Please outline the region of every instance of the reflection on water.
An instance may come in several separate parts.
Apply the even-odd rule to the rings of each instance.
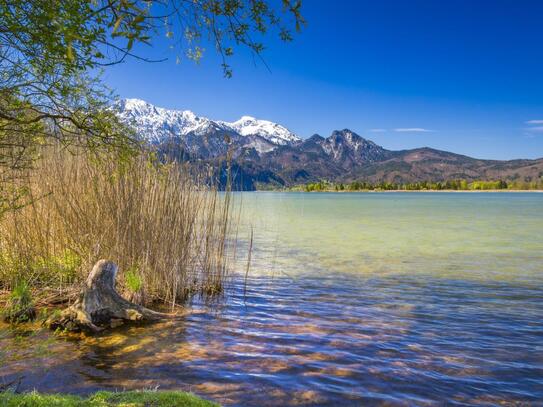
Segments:
[[[125,328],[84,340],[51,337],[47,331],[27,334],[0,328],[0,383],[23,375],[22,389],[84,393],[100,389],[160,388],[188,390],[228,405],[378,405],[382,404],[433,405],[446,399],[459,405],[537,402],[543,399],[543,249],[542,224],[543,194],[461,194],[450,197],[436,194],[344,194],[332,202],[330,195],[253,194],[244,196],[244,218],[255,224],[254,262],[245,297],[242,282],[236,280],[226,301],[219,310],[196,304],[195,313],[179,321],[171,321],[150,326]],[[259,218],[254,211],[256,207],[267,216]]]

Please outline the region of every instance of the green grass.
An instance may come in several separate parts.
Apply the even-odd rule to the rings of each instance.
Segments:
[[[98,392],[86,398],[71,395],[59,394],[43,394],[35,392],[20,394],[16,394],[8,392],[0,393],[0,406],[5,407],[47,407],[51,406],[58,407],[101,407],[105,406],[146,407],[165,407],[174,406],[201,407],[218,406],[218,404],[207,401],[189,393],[173,391],[132,391],[119,393],[105,392]]]
[[[143,284],[143,282],[140,276],[139,276],[137,267],[131,267],[126,271],[125,276],[125,281],[127,286],[132,293],[137,293],[142,288]]]
[[[35,318],[35,311],[29,286],[25,281],[21,281],[16,284],[11,293],[6,308],[1,313],[2,318],[7,322],[18,323],[27,322]]]

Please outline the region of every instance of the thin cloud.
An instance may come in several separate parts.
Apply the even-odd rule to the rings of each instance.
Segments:
[[[378,128],[374,128],[376,129],[371,129],[368,131],[375,133],[383,133],[387,131],[386,129]]]
[[[536,126],[534,127],[530,127],[525,129],[526,131],[531,132],[543,132],[543,126]]]
[[[396,132],[413,132],[426,133],[433,132],[433,130],[431,130],[423,128],[397,128],[393,130]]]
[[[543,134],[543,120],[538,119],[536,120],[530,120],[525,122],[525,124],[529,125],[529,127],[524,128],[524,136],[528,138],[532,138],[539,137],[542,132]]]

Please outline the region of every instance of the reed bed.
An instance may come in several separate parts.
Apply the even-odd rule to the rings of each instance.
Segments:
[[[12,289],[20,280],[41,293],[41,301],[54,301],[75,295],[94,263],[101,258],[111,259],[119,265],[119,288],[141,304],[159,301],[173,305],[185,301],[195,295],[213,296],[222,293],[227,280],[230,254],[234,251],[235,242],[230,239],[232,226],[231,193],[222,193],[195,177],[187,166],[174,162],[159,164],[149,152],[129,160],[115,159],[57,149],[48,149],[33,169],[20,173],[20,185],[27,193],[28,204],[22,208],[5,213],[0,219],[0,289]]]

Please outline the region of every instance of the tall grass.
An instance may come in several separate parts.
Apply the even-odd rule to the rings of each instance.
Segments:
[[[195,294],[214,295],[223,290],[228,272],[228,260],[232,242],[228,240],[231,226],[231,198],[229,193],[220,193],[197,179],[185,165],[177,163],[158,164],[151,154],[145,154],[128,161],[72,153],[50,148],[32,170],[26,170],[21,179],[21,186],[28,190],[30,204],[18,210],[9,212],[0,219],[0,287],[8,289],[25,280],[32,288],[47,288],[62,294],[70,292],[84,280],[95,261],[101,258],[111,259],[119,265],[120,271],[119,277],[121,288],[140,291],[139,296],[147,302],[157,300],[173,304],[183,301]]]

